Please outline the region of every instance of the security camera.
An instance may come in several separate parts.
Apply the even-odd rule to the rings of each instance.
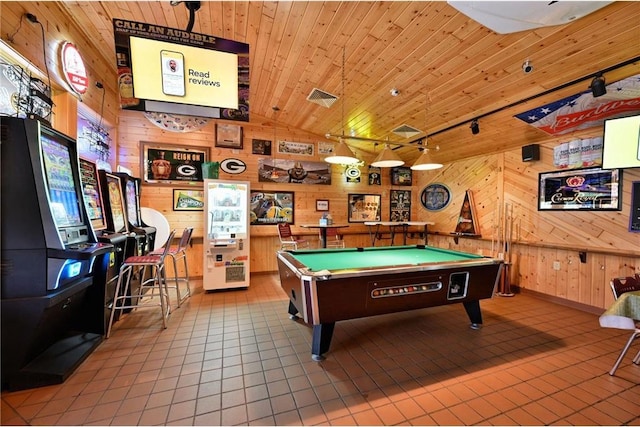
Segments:
[[[533,71],[533,66],[529,60],[526,60],[522,65],[522,69],[525,74],[529,74],[530,73]]]
[[[399,95],[399,90],[398,90],[394,88],[390,90],[390,94],[395,97]]]

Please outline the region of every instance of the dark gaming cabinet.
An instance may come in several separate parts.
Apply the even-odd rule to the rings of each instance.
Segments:
[[[107,222],[107,230],[113,233],[125,234],[127,239],[125,257],[144,255],[153,250],[153,244],[156,231],[155,227],[147,227],[141,222],[137,186],[129,184],[133,181],[135,185],[135,180],[128,175],[108,172],[104,170],[98,170],[103,197]],[[137,294],[140,286],[140,278],[135,274],[131,279],[128,296]],[[127,204],[127,197],[135,200],[130,204],[132,208],[130,214]],[[121,311],[116,311],[115,318],[117,321]],[[129,300],[126,304],[130,306],[133,301]],[[132,215],[131,220],[128,215]]]
[[[104,302],[104,317],[102,334],[106,334],[107,327],[115,294],[115,290],[120,268],[127,252],[128,234],[108,231],[107,216],[101,182],[96,164],[83,158],[79,158],[81,180],[86,207],[91,224],[98,241],[114,245],[114,251],[110,254],[105,285],[102,289],[95,288],[95,292],[101,292],[97,297]],[[115,314],[120,315],[119,310]]]
[[[102,339],[104,301],[95,298],[94,287],[104,287],[110,254],[114,250],[113,245],[97,241],[83,199],[76,144],[74,140],[42,124],[36,120],[2,117],[1,122],[1,290],[1,343],[2,389],[17,390],[63,382],[96,347]]]
[[[141,179],[130,176],[127,173],[118,172],[113,173],[120,178],[127,216],[129,230],[140,236],[144,236],[144,239],[139,240],[145,245],[139,249],[140,254],[145,254],[154,250],[156,232],[156,228],[145,224],[142,219],[140,204],[140,187]]]

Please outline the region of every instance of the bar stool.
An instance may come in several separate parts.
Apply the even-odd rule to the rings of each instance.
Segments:
[[[106,335],[109,338],[116,311],[160,306],[162,315],[162,322],[163,328],[167,328],[167,320],[170,313],[170,308],[165,267],[165,259],[171,247],[170,243],[175,235],[175,229],[170,234],[161,255],[150,255],[132,256],[125,259],[120,269]],[[137,295],[131,295],[131,281],[135,273],[141,280]],[[144,280],[147,267],[152,269],[148,279]],[[152,299],[159,296],[159,303],[153,303],[145,299]]]
[[[186,251],[191,239],[193,231],[193,227],[187,227],[184,230],[179,243],[177,247],[173,246],[169,248],[169,252],[167,254],[173,261],[174,276],[171,280],[175,281],[175,285],[167,285],[168,288],[172,289],[176,288],[177,300],[177,307],[179,308],[181,304],[186,298],[190,297],[190,287],[187,260],[187,255]],[[184,276],[180,276],[178,272],[178,263],[179,259],[183,261],[184,268],[185,272]],[[186,283],[186,290],[183,296],[181,293],[180,288],[180,282]],[[160,255],[165,249],[165,247],[151,252],[151,255]],[[166,245],[170,245],[169,240]]]

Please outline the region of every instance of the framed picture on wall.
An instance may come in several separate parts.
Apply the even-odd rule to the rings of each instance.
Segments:
[[[243,149],[243,135],[241,125],[221,123],[217,123],[215,127],[216,132],[215,141],[215,147]]]
[[[390,221],[399,222],[411,220],[411,191],[407,190],[390,190]]]
[[[391,184],[397,186],[412,186],[412,170],[408,167],[401,166],[392,168],[391,169]]]
[[[251,191],[250,198],[250,225],[273,225],[284,222],[294,224],[294,192],[279,191],[261,190],[258,191]]]
[[[270,140],[256,139],[252,139],[252,154],[265,155],[271,155],[271,147],[272,143]]]
[[[180,189],[173,189],[173,211],[203,211],[204,205],[204,190]]]
[[[379,221],[381,220],[381,196],[376,194],[348,194],[348,222],[356,222]]]
[[[141,142],[141,170],[144,184],[160,184],[183,185],[190,183],[203,182],[202,165],[209,161],[209,148],[172,144],[158,144],[150,142]]]
[[[600,168],[588,168],[584,169],[577,169],[539,173],[538,210],[542,211],[569,210],[584,210],[588,211],[599,210],[622,210],[621,190],[622,180],[622,170],[618,169],[604,170]]]
[[[329,200],[322,200],[318,199],[317,201],[316,199],[316,211],[329,211]]]

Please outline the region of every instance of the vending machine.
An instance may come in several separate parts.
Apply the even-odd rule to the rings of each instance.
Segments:
[[[204,183],[204,238],[203,287],[206,291],[211,290],[248,287],[250,283],[250,270],[249,207],[250,189],[249,182],[229,181],[206,179]]]

